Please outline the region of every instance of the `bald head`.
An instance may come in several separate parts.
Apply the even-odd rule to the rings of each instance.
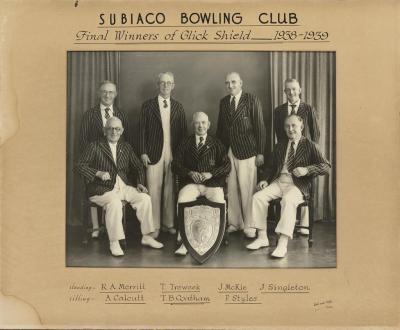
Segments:
[[[122,123],[120,119],[116,117],[112,117],[107,120],[104,128],[104,132],[108,142],[113,143],[117,143],[124,131]]]

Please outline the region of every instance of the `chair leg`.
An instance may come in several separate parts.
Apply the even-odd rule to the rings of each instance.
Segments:
[[[312,205],[312,201],[310,201],[309,206],[309,234],[308,243],[309,247],[312,247],[313,245],[313,234],[314,216],[314,212]]]
[[[82,244],[87,245],[88,243],[88,233],[89,231],[88,226],[89,220],[88,222],[89,212],[89,207],[86,201],[83,201],[81,205],[83,208],[83,219],[82,224],[83,228],[82,237],[83,235]]]

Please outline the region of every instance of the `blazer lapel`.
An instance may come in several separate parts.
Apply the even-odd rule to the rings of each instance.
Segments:
[[[297,113],[297,115],[301,117],[301,118],[305,118],[305,111],[306,111],[305,109],[304,102],[300,102]]]
[[[94,121],[96,126],[102,131],[103,131],[103,127],[104,128],[101,114],[100,105],[98,105],[95,112],[94,113]]]
[[[109,159],[114,166],[116,166],[110,147],[108,144],[109,143],[105,140],[101,140],[103,141],[100,141],[100,147],[104,153]]]
[[[197,164],[198,158],[198,152],[196,142],[196,137],[197,136],[193,135],[190,140],[190,146],[189,150],[191,155],[191,158],[195,159],[195,160]]]
[[[170,98],[171,107],[170,122],[171,128],[175,121],[176,115],[177,117],[178,109],[177,111],[178,104],[174,99]]]
[[[207,136],[204,146],[199,151],[199,156],[203,157],[209,153],[212,149],[212,145],[215,143],[211,136]]]
[[[158,101],[158,97],[155,97],[150,104],[150,106],[151,110],[158,120],[161,122],[161,116]]]
[[[302,136],[298,144],[295,154],[293,163],[294,165],[298,165],[306,150],[305,149],[305,143],[304,145],[305,138]]]
[[[233,112],[232,117],[232,123],[240,117],[240,115],[244,110],[247,103],[248,96],[247,93],[245,93],[243,92],[240,99],[237,107],[235,111]]]

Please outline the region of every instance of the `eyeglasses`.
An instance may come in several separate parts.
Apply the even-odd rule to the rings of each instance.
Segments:
[[[108,94],[112,95],[116,93],[115,91],[101,91],[101,94],[104,95],[108,95]]]
[[[169,81],[167,82],[162,81],[158,83],[163,86],[168,86],[169,87],[173,85],[174,83]]]
[[[120,132],[122,131],[122,128],[118,127],[106,127],[106,130],[109,131],[114,131],[114,130],[119,133]]]

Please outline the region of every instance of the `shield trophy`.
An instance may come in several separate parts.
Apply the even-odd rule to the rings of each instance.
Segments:
[[[212,202],[204,198],[201,198],[195,201],[178,204],[178,209],[179,227],[183,242],[191,256],[198,262],[202,264],[212,256],[218,249],[223,239],[226,224],[225,223],[225,204]]]

